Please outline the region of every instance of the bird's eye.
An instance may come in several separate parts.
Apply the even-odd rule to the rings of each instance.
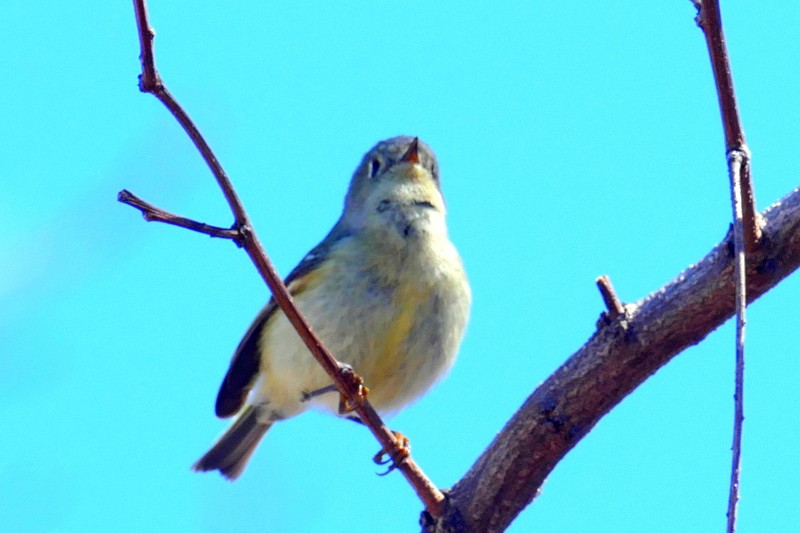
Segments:
[[[373,158],[370,162],[370,175],[369,173],[370,178],[374,178],[379,172],[381,168],[381,161],[377,158]]]

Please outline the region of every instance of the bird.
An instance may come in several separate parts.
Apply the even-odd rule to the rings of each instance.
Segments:
[[[368,400],[381,415],[394,414],[424,394],[452,367],[463,336],[471,306],[471,292],[461,258],[448,235],[437,159],[431,148],[416,137],[400,136],[381,141],[366,153],[352,176],[341,216],[324,239],[301,260],[284,281],[299,310],[335,357],[361,377],[369,391]],[[194,471],[218,471],[228,480],[239,478],[263,436],[274,424],[314,408],[348,417],[339,410],[339,397],[328,376],[299,337],[273,298],[269,300],[241,339],[217,395],[215,410],[218,418],[236,417],[210,450],[193,465]]]

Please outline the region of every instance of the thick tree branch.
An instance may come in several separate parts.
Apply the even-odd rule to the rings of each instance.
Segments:
[[[734,266],[729,235],[706,256],[664,287],[638,302],[626,305],[627,328],[616,322],[602,327],[530,396],[464,477],[447,494],[448,507],[444,518],[426,523],[424,532],[501,532],[538,493],[546,477],[556,465],[594,426],[615,405],[682,350],[699,342],[734,314]],[[759,249],[749,256],[747,268],[747,294],[750,301],[759,297],[800,266],[800,188],[795,190],[761,215],[765,223]]]
[[[444,496],[410,457],[405,442],[386,426],[368,401],[360,378],[347,368],[341,366],[313,331],[305,318],[300,314],[289,293],[254,232],[244,208],[229,179],[209,146],[191,119],[165,87],[155,67],[153,48],[154,32],[149,23],[145,0],[134,0],[141,52],[142,73],[140,77],[140,90],[154,95],[169,109],[190,137],[213,173],[233,213],[235,221],[230,231],[237,236],[217,235],[231,238],[243,247],[270,289],[274,298],[315,358],[329,375],[343,398],[343,403],[352,409],[370,430],[390,457],[398,458],[394,466],[401,471],[422,501],[429,515],[440,516],[444,508]],[[210,234],[199,227],[214,228],[209,226],[169,214],[124,191],[120,196],[120,200],[141,210],[147,219],[165,222]],[[136,198],[138,204],[132,202],[131,198]]]

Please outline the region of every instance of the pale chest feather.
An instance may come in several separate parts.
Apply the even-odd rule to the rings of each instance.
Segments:
[[[369,243],[351,242],[332,251],[332,255],[310,279],[295,299],[320,337],[340,361],[350,364],[365,380],[370,390],[370,400],[377,409],[385,412],[399,409],[424,392],[451,366],[465,325],[469,304],[469,294],[459,258],[451,243],[445,238],[444,242],[409,244],[409,248],[379,247],[367,255],[359,247]],[[296,337],[281,312],[264,347],[262,365],[267,381],[263,396],[284,405],[283,409],[288,416],[301,393],[325,387],[330,381]],[[337,395],[321,395],[312,403],[335,411]]]
[[[347,322],[340,326],[349,331],[363,350],[342,351],[342,357],[353,365],[372,389],[370,397],[377,407],[391,410],[398,408],[423,392],[452,365],[466,320],[469,303],[469,295],[460,260],[451,243],[446,238],[439,242],[411,241],[405,248],[384,247],[381,254],[372,253],[372,264],[350,265],[358,274],[350,288]]]

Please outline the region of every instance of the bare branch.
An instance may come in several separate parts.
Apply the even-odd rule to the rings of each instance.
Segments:
[[[731,71],[722,25],[718,0],[692,0],[698,11],[695,20],[704,33],[716,84],[725,135],[726,154],[737,151],[747,155],[742,163],[741,178],[743,205],[742,204],[743,216],[745,249],[748,254],[754,251],[761,236],[761,230],[755,205],[754,189],[750,173],[749,154],[735,96]]]
[[[240,235],[238,231],[234,229],[216,227],[172,214],[162,210],[143,200],[126,190],[123,190],[118,193],[118,201],[131,206],[141,211],[143,218],[147,221],[154,221],[161,222],[185,228],[214,237],[229,239],[239,244],[240,239]]]
[[[529,397],[463,478],[448,493],[448,508],[444,517],[426,525],[426,532],[501,532],[538,493],[546,477],[556,465],[594,426],[608,411],[682,350],[699,342],[734,314],[734,268],[728,237],[699,262],[693,265],[664,287],[638,302],[626,305],[628,325],[627,332],[618,322],[602,327]],[[764,212],[763,236],[758,252],[749,255],[747,296],[750,301],[759,297],[800,266],[800,188]]]
[[[140,43],[140,59],[142,66],[142,72],[139,77],[139,87],[142,92],[153,94],[166,106],[186,132],[193,142],[215,177],[233,213],[237,226],[244,225],[248,217],[227,175],[208,144],[194,123],[185,111],[178,103],[164,85],[155,65],[153,42],[155,35],[154,30],[150,27],[145,0],[133,0],[135,9]]]
[[[745,253],[750,254],[755,252],[761,236],[761,230],[756,212],[753,183],[750,168],[750,156],[737,106],[730,65],[725,42],[718,0],[693,0],[698,12],[695,20],[704,33],[715,79],[724,129],[734,223],[733,227],[735,258],[735,294],[737,323],[736,330],[736,359],[732,459],[727,516],[727,533],[733,533],[736,528],[736,518],[739,495],[739,478],[743,416],[743,385],[744,373],[746,308],[747,302],[746,285]]]
[[[596,279],[596,283],[607,309],[607,315],[610,320],[613,320],[622,315],[624,315],[624,308],[621,302],[617,296],[612,285],[609,277],[604,275]]]
[[[735,257],[734,265],[735,281],[736,335],[736,351],[734,409],[734,424],[727,518],[727,533],[734,533],[736,528],[737,508],[739,497],[739,480],[743,422],[744,418],[743,382],[744,378],[746,309],[747,304],[745,247],[743,224],[741,178],[740,172],[746,156],[737,151],[732,151],[729,157],[729,170],[731,185],[731,194],[734,218],[733,229]]]
[[[363,388],[360,378],[340,365],[312,330],[306,319],[300,314],[289,293],[255,234],[244,208],[229,179],[203,137],[188,115],[166,89],[155,67],[153,49],[154,32],[149,24],[145,0],[134,0],[141,51],[142,73],[140,77],[140,89],[156,96],[172,113],[193,141],[214,175],[234,215],[235,222],[231,230],[238,234],[238,242],[245,250],[271,291],[274,298],[315,358],[329,375],[344,399],[344,404],[352,407],[379,442],[389,456],[402,458],[396,466],[404,475],[422,501],[430,516],[440,516],[444,510],[444,496],[407,454],[406,446],[382,421],[377,413],[363,396]],[[151,205],[143,201],[141,205]]]

